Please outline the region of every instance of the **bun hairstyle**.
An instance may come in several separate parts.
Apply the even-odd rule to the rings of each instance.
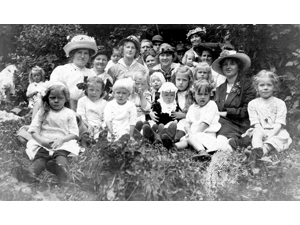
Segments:
[[[29,73],[28,77],[29,81],[29,83],[33,83],[34,82],[33,79],[33,73],[39,73],[41,76],[41,81],[43,81],[44,83],[45,79],[45,74],[44,70],[40,67],[38,66],[34,66],[36,67],[33,67]]]
[[[278,90],[279,82],[279,77],[273,72],[266,70],[261,70],[258,74],[253,77],[253,85],[256,91],[258,91],[258,85],[259,81],[263,78],[269,78],[272,82],[275,88],[275,91]]]
[[[89,77],[87,80],[85,91],[86,92],[84,92],[87,97],[88,93],[87,95],[87,90],[89,86],[89,85],[93,84],[97,85],[95,84],[100,84],[101,86],[102,92],[100,96],[100,98],[104,97],[105,93],[104,89],[105,87],[105,85],[103,81],[100,77],[96,76],[91,76],[93,77]]]

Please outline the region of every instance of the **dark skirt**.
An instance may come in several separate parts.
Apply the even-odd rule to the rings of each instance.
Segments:
[[[221,128],[218,133],[218,135],[222,135],[228,138],[236,138],[240,137],[243,133],[245,133],[248,128],[247,126],[241,126],[240,124],[232,122],[232,121],[225,117],[220,117],[219,121],[221,124]]]

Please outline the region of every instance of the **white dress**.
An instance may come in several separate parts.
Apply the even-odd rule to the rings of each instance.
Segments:
[[[28,130],[31,134],[35,132],[40,134],[44,138],[47,140],[52,141],[58,138],[64,137],[69,134],[75,134],[78,138],[79,132],[76,120],[76,116],[74,111],[65,107],[59,111],[55,111],[51,109],[45,119],[44,116],[44,110],[40,109],[32,121]],[[63,143],[63,145],[57,149],[50,149],[44,148],[49,151],[49,155],[52,156],[55,150],[65,150],[71,153],[69,156],[79,155],[80,148],[76,140],[74,139],[67,142]],[[42,147],[38,142],[32,139],[27,142],[26,152],[30,159],[33,160],[40,147]]]
[[[86,95],[78,100],[77,111],[77,113],[81,116],[83,120],[93,126],[94,130],[94,138],[97,138],[99,134],[100,130],[100,128],[104,126],[104,117],[103,119],[104,111],[107,101],[102,98],[101,98],[95,102],[92,102]]]
[[[149,91],[145,90],[143,94],[145,97],[147,102],[145,107],[143,109],[141,106],[141,101],[140,97],[137,93],[133,93],[130,97],[129,100],[133,102],[137,108],[137,121],[143,121],[143,123],[146,119],[146,117],[145,115],[150,112],[151,108],[151,93]]]
[[[253,100],[248,103],[248,110],[251,127],[256,124],[260,124],[264,130],[264,133],[267,135],[273,128],[273,124],[281,124],[283,125],[278,135],[274,136],[263,141],[263,143],[267,143],[271,145],[279,152],[286,150],[290,145],[292,141],[289,134],[284,127],[286,124],[286,119],[287,109],[284,101],[278,98],[272,96],[267,100],[259,98]]]
[[[192,135],[197,138],[197,139],[207,150],[208,151],[213,151],[217,149],[217,143],[216,134],[219,130],[221,128],[221,124],[218,122],[220,117],[218,112],[218,108],[215,102],[211,100],[203,107],[201,107],[195,103],[191,105],[186,115],[186,122],[191,125],[190,126]],[[199,127],[199,126],[202,122],[206,123],[208,126],[203,132],[199,132],[197,131]]]
[[[86,68],[80,69],[82,68],[76,67],[74,64],[70,63],[72,64],[68,64],[56,67],[51,74],[50,79],[51,82],[55,82],[57,81],[61,82],[68,87],[70,94],[70,99],[78,101],[78,99],[84,96],[84,91],[80,89],[77,88],[77,84],[82,82],[84,81],[84,77],[88,77],[95,76],[95,73],[90,70],[91,69]]]
[[[26,96],[28,96],[37,91],[37,93],[31,97],[29,98],[29,102],[28,106],[29,108],[33,108],[34,105],[37,101],[38,100],[37,95],[39,93],[42,96],[44,96],[47,88],[47,83],[49,82],[44,82],[42,81],[38,83],[34,82],[30,83],[27,89]]]
[[[120,105],[116,102],[116,98],[107,103],[104,112],[104,121],[107,122],[111,122],[112,124],[113,133],[116,137],[116,140],[120,138],[123,134],[129,133],[131,124],[132,125],[136,126],[137,116],[137,111],[136,107],[134,103],[130,101],[127,101],[124,105]],[[111,140],[111,136],[109,132],[108,136],[108,140],[112,141]]]

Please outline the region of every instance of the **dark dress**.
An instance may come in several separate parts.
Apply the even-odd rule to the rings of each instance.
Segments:
[[[247,109],[248,103],[256,97],[256,92],[252,85],[252,81],[243,77],[243,76],[239,75],[236,80],[234,85],[231,90],[231,91],[225,101],[226,96],[227,86],[227,80],[221,85],[216,89],[216,96],[215,100],[217,105],[220,112],[227,111],[227,117],[220,117],[221,128],[218,133],[218,135],[222,135],[228,138],[237,138],[247,130],[250,126],[249,116]]]
[[[160,102],[156,101],[157,102],[153,103],[152,108],[153,112],[156,112],[159,119],[158,120],[157,124],[159,125],[161,123],[165,125],[170,122],[175,120],[175,118],[171,116],[167,113],[163,113],[161,112],[162,110]],[[178,104],[177,102],[177,106],[175,110],[175,111],[179,111],[180,109]]]

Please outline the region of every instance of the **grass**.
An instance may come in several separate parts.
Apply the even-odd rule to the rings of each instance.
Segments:
[[[245,201],[284,200],[300,200],[300,167],[299,142],[298,137],[293,137],[293,143],[287,152],[279,154],[273,154],[260,163],[258,167],[254,168],[243,162],[245,155],[242,148],[230,154],[222,152],[214,154],[211,163],[193,162],[190,157],[195,153],[190,149],[176,152],[169,152],[159,144],[153,145],[145,141],[139,143],[115,146],[109,146],[105,148],[93,145],[78,157],[70,159],[70,170],[68,182],[59,186],[55,176],[45,170],[39,177],[41,183],[31,184],[20,182],[13,177],[14,168],[21,166],[26,168],[31,163],[25,152],[25,146],[20,144],[14,135],[22,125],[30,123],[29,119],[22,119],[0,122],[0,200],[15,201],[53,201],[57,200],[64,201],[87,201],[114,200],[118,201],[147,200],[241,200]]]

